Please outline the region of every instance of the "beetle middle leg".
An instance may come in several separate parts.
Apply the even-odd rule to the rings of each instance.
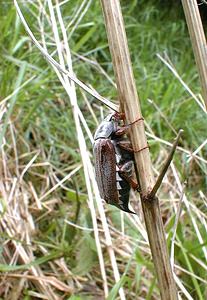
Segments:
[[[148,145],[142,148],[137,150],[138,149],[134,149],[133,150],[132,145],[129,141],[118,141],[116,144],[121,148],[124,150],[125,150],[132,153],[137,153],[145,149],[149,148],[149,146]]]

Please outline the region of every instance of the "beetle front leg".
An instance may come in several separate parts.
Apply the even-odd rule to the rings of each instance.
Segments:
[[[119,137],[123,135],[128,133],[129,129],[129,125],[125,125],[121,127],[118,127],[115,133],[116,136]]]
[[[116,136],[121,136],[127,133],[128,132],[130,127],[136,123],[140,121],[144,121],[144,118],[142,117],[138,118],[136,120],[132,122],[122,126],[123,127],[118,127],[115,133]],[[115,113],[114,116],[115,120],[117,120],[117,124],[119,120],[123,120],[124,122],[125,118],[125,114],[123,113]]]
[[[130,123],[122,126],[123,127],[118,127],[115,133],[116,136],[121,136],[128,133],[130,127],[136,123],[140,121],[143,121],[144,119],[145,118],[141,117]],[[120,117],[120,119],[124,120],[125,119],[125,115],[124,117]],[[121,115],[123,115],[122,113]]]

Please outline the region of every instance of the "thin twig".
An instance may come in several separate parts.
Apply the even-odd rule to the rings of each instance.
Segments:
[[[49,190],[43,195],[39,198],[39,201],[42,201],[44,199],[53,192],[59,187],[66,181],[67,181],[75,174],[81,169],[82,165],[78,165],[77,167],[68,174],[61,180]]]
[[[171,143],[160,138],[156,136],[155,135],[148,132],[146,132],[146,135],[152,139],[153,139],[158,142],[168,146],[172,147],[172,144]],[[182,147],[178,146],[177,149],[178,150],[188,155],[186,156],[189,157],[193,154],[188,150],[187,150]],[[194,159],[195,159],[206,164],[207,164],[207,160],[206,160],[202,157],[196,154],[193,155]]]
[[[170,258],[172,270],[174,267],[174,246],[176,234],[179,221],[180,216],[182,211],[183,198],[185,191],[186,183],[184,183],[183,189],[181,193],[178,207],[176,215],[175,222],[173,228],[173,235],[171,241],[171,245]]]
[[[195,156],[207,143],[207,138],[193,153],[188,155],[189,159],[188,157],[187,163],[189,163]]]
[[[82,230],[87,231],[92,231],[93,233],[94,229],[95,228],[90,228],[81,226],[74,223],[68,220],[64,220],[68,225],[69,223],[69,225]]]
[[[153,198],[154,198],[160,186],[167,171],[172,160],[177,146],[180,138],[183,132],[182,128],[181,131],[180,129],[173,145],[164,165],[161,171],[153,188],[151,192],[150,192],[148,197],[152,199]]]

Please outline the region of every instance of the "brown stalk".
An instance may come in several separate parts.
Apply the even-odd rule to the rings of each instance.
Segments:
[[[142,151],[134,153],[139,176],[139,181],[142,193],[141,194],[141,198],[146,227],[154,263],[160,289],[161,299],[166,300],[173,300],[177,299],[177,292],[170,264],[164,230],[157,197],[151,199],[149,195],[154,186],[155,182],[154,176],[152,170],[152,166],[148,147]],[[121,111],[125,113],[127,123],[131,123],[142,116],[134,78],[132,68],[127,41],[119,0],[101,0],[109,44],[115,75]],[[130,136],[134,149],[141,149],[147,146],[147,141],[144,128],[144,122],[138,122],[131,126],[131,132]]]
[[[207,62],[206,64],[207,58],[207,51],[206,40],[198,7],[197,1],[195,0],[182,0],[182,3],[188,28],[190,36],[194,54],[197,66],[201,84],[202,92],[206,109],[207,109]]]
[[[152,190],[151,191],[148,196],[150,198],[154,198],[159,188],[160,187],[164,177],[167,171],[172,160],[177,146],[179,142],[179,140],[183,132],[182,128],[181,130],[179,130],[178,134],[174,142],[170,152],[167,158],[165,163],[164,164],[160,173]]]

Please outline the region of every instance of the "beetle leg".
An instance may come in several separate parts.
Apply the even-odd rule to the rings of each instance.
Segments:
[[[125,178],[133,189],[135,190],[139,190],[139,185],[136,181],[129,177],[127,179],[125,176]],[[124,175],[123,176],[124,178]]]
[[[125,150],[130,152],[137,153],[147,148],[149,148],[149,147],[148,145],[140,149],[133,149],[131,143],[127,141],[120,141],[116,143],[119,147]]]
[[[131,142],[130,142],[126,140],[127,141],[117,141],[116,144],[117,145],[121,148],[130,152],[134,152],[134,150],[133,150]]]
[[[127,133],[128,133],[129,130],[129,126],[127,125],[123,125],[125,126],[118,127],[118,128],[115,133],[116,136],[121,136]]]
[[[139,192],[139,184],[134,180],[123,172],[120,172],[120,174],[129,184],[134,190],[138,190]]]
[[[132,177],[133,165],[133,161],[129,161],[127,162],[120,167],[119,168],[119,173],[130,185],[134,190],[138,189],[139,186],[137,182],[135,182],[135,181]]]
[[[134,121],[130,123],[117,128],[116,132],[115,133],[116,136],[121,136],[127,133],[128,133],[130,126],[131,126],[137,122],[142,120],[143,122],[144,118],[142,117],[140,118],[139,118]],[[125,116],[123,118],[121,115],[120,119],[124,120]]]
[[[121,120],[125,121],[126,118],[125,113],[121,112],[115,112],[113,115],[114,118],[116,118],[114,119],[118,121]],[[145,120],[143,119],[145,118],[142,117],[138,118],[134,121],[126,125],[128,126],[128,125],[130,126],[136,123],[136,122],[143,121]]]
[[[137,153],[146,149],[150,147],[148,145],[140,149],[136,149],[132,151],[134,151],[134,153]]]
[[[141,117],[132,122],[126,125],[130,126],[136,123],[137,122],[142,120],[143,121],[145,120],[143,119],[145,118]]]
[[[130,160],[126,162],[122,165],[119,165],[119,172],[125,173],[126,175],[131,176],[132,176],[133,166],[134,164],[132,160]]]

